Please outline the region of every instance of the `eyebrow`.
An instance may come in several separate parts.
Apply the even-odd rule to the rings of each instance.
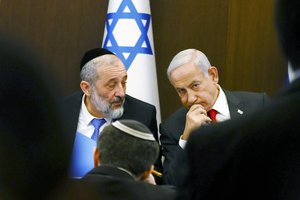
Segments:
[[[111,82],[118,81],[118,78],[116,77],[114,78],[112,78],[107,81],[107,83]],[[122,80],[122,81],[127,80],[128,76],[127,75],[123,77]]]
[[[192,85],[196,83],[200,83],[200,81],[192,81],[188,86],[188,87],[192,87]]]

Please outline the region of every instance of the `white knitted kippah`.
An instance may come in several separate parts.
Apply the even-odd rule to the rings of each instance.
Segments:
[[[116,121],[112,123],[112,127],[113,126],[118,129],[128,134],[138,138],[145,139],[143,140],[155,141],[155,139],[153,135],[154,134],[139,131],[131,128],[123,124],[119,121]]]

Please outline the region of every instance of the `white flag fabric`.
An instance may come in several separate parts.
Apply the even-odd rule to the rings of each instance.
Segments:
[[[102,47],[107,49],[115,53],[123,62],[126,67],[128,75],[127,86],[127,94],[149,103],[155,105],[157,112],[157,123],[161,122],[160,110],[157,81],[156,68],[154,49],[152,25],[151,19],[150,4],[149,0],[110,0],[109,2]]]

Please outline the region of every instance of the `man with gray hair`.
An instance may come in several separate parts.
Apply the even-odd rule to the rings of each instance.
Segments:
[[[249,113],[264,106],[267,100],[266,93],[258,93],[237,91],[235,92],[223,90],[218,83],[219,79],[217,67],[211,65],[205,54],[198,50],[194,49],[187,49],[178,53],[172,60],[167,70],[167,74],[170,82],[175,89],[184,107],[179,109],[163,122],[161,123],[160,128],[161,137],[160,138],[163,150],[162,151],[164,159],[163,167],[165,183],[169,184],[178,185],[178,178],[180,175],[180,171],[174,169],[177,165],[174,161],[178,152],[182,151],[188,139],[191,132],[195,129],[207,124],[219,122],[238,117]]]
[[[273,100],[270,104],[258,112],[248,116],[218,124],[213,127],[204,127],[193,132],[190,137],[185,149],[188,169],[189,172],[185,179],[187,181],[178,199],[192,200],[196,199],[207,200],[219,200],[223,199],[240,200],[266,199],[271,200],[293,200],[300,199],[300,122],[299,118],[300,102],[300,9],[300,0],[277,0],[275,8],[275,23],[277,30],[279,42],[286,57],[291,65],[282,67],[287,68],[290,82]]]
[[[65,111],[68,116],[66,120],[68,131],[74,139],[73,151],[72,155],[71,164],[70,176],[74,178],[82,178],[87,172],[93,168],[93,159],[91,154],[96,144],[96,140],[99,133],[103,128],[118,119],[134,119],[146,125],[151,131],[158,141],[157,131],[156,110],[154,106],[145,102],[141,101],[126,94],[127,71],[123,63],[114,53],[102,48],[96,48],[90,50],[85,53],[81,61],[80,70],[80,74],[81,78],[80,87],[82,91],[76,93],[66,98],[64,105]]]
[[[158,200],[175,199],[175,189],[170,187],[162,186],[157,186],[149,183],[148,179],[151,175],[154,166],[153,165],[159,154],[159,146],[152,133],[146,126],[139,122],[134,120],[118,120],[105,127],[98,138],[97,147],[94,152],[94,166],[96,167],[81,179],[82,182],[90,184],[92,187],[97,188],[97,192],[102,199],[149,199]]]

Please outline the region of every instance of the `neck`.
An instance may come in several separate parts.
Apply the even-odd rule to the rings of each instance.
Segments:
[[[117,167],[118,169],[123,171],[127,173],[135,179],[136,177],[129,171],[123,168],[119,167]]]

